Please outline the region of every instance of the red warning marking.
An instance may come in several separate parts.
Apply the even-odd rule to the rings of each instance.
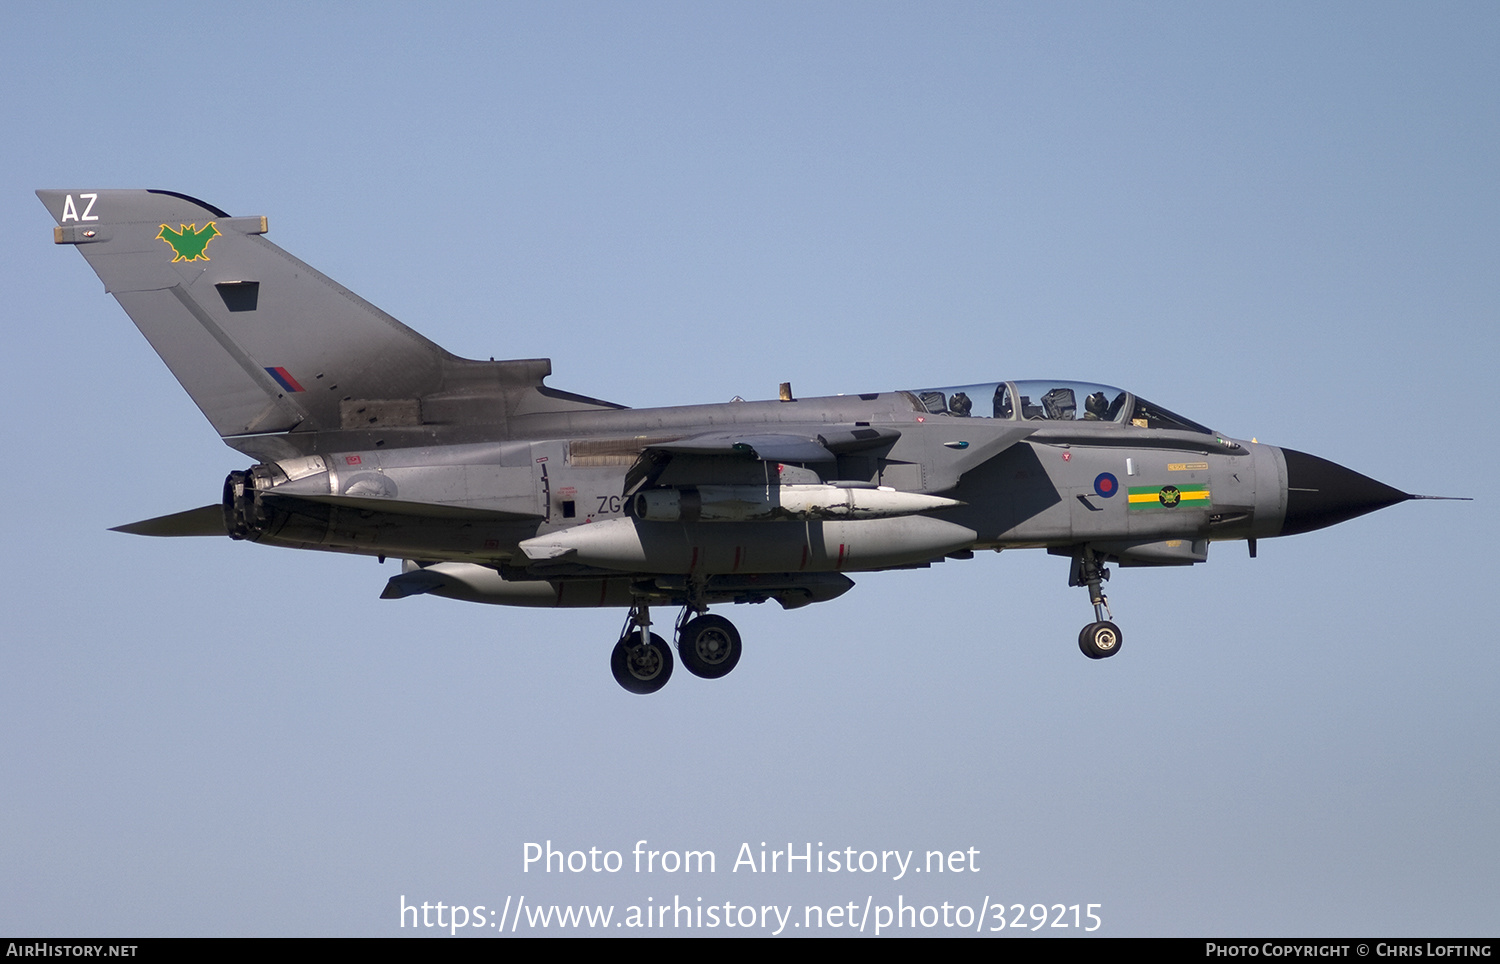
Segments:
[[[362,463],[362,458],[358,455],[350,455],[345,457],[346,464],[353,465],[357,465]]]
[[[846,548],[845,544],[840,544],[836,568],[841,568],[844,563]]]

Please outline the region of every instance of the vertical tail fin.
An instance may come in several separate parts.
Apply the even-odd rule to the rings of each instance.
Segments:
[[[212,205],[175,192],[144,190],[38,190],[37,194],[57,222],[54,241],[76,246],[227,444],[262,459],[348,448],[504,439],[514,415],[620,408],[612,403],[547,388],[541,382],[551,372],[548,359],[477,362],[453,355],[265,239],[265,217],[233,217]]]
[[[173,192],[138,190],[41,190],[36,192],[56,221],[55,242],[75,245],[217,430],[224,437],[292,431],[338,431],[349,420],[341,414],[350,400],[414,400],[440,389],[445,363],[454,356],[263,238],[268,226],[264,217],[234,217],[204,202]]]

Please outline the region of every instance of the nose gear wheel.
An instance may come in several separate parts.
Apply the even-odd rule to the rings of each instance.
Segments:
[[[1123,632],[1111,621],[1100,621],[1085,626],[1081,631],[1079,637],[1079,646],[1084,655],[1092,659],[1102,659],[1115,655],[1119,650],[1123,641]]]

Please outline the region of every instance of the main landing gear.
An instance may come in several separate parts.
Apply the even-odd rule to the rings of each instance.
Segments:
[[[737,665],[742,651],[740,635],[731,622],[724,617],[706,614],[687,619],[691,607],[685,607],[677,628],[677,646],[683,665],[693,674],[704,679],[717,679],[727,675]]]
[[[1086,546],[1074,558],[1073,570],[1070,577],[1070,586],[1088,586],[1097,621],[1084,626],[1079,635],[1079,647],[1084,655],[1092,659],[1102,659],[1115,655],[1122,646],[1123,634],[1119,627],[1105,616],[1112,618],[1101,584],[1109,579],[1110,572],[1096,557],[1092,549]]]
[[[643,633],[644,641],[632,631],[626,634],[615,646],[611,655],[611,668],[616,681],[629,692],[640,694],[648,694],[656,692],[668,682],[673,670],[673,658],[670,649],[661,637],[653,633]]]
[[[611,668],[616,681],[629,692],[640,694],[655,693],[667,684],[673,670],[672,650],[659,635],[650,632],[649,604],[638,601],[631,609],[622,636],[611,654]],[[740,635],[731,622],[723,617],[702,613],[692,605],[687,605],[678,619],[674,634],[682,664],[689,672],[701,678],[716,679],[727,675],[738,663],[742,650]]]

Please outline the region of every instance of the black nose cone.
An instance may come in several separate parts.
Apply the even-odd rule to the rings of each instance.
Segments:
[[[1282,449],[1287,469],[1287,508],[1281,535],[1290,535],[1330,526],[1414,497],[1413,496],[1327,460],[1289,449]]]

